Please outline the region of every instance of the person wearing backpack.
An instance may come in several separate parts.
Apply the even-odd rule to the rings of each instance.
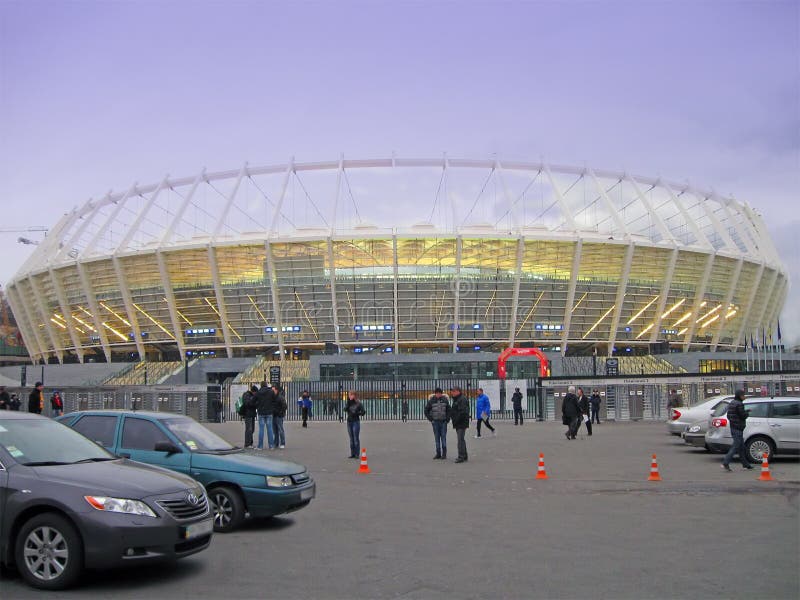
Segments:
[[[244,447],[253,449],[253,438],[255,426],[256,408],[256,396],[258,389],[254,384],[249,390],[245,391],[241,398],[240,406],[237,412],[243,418],[245,425],[245,436]]]
[[[446,442],[447,424],[450,417],[450,410],[449,397],[443,393],[442,389],[437,387],[432,395],[430,395],[424,409],[424,416],[431,422],[434,434],[436,455],[432,459],[446,459],[447,455],[447,446]]]
[[[274,395],[273,404],[273,426],[275,445],[284,450],[286,442],[285,439],[284,420],[288,407],[284,393],[277,384],[272,386]]]

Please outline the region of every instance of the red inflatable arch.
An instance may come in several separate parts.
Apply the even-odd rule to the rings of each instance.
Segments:
[[[498,360],[498,378],[505,379],[507,374],[506,365],[506,361],[512,356],[537,356],[540,360],[540,377],[548,377],[548,360],[543,352],[536,348],[507,348],[500,353]]]

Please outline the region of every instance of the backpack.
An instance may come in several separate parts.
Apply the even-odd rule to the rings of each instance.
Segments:
[[[245,416],[245,409],[246,401],[245,396],[250,392],[246,392],[235,402],[235,410],[237,414],[241,416]]]
[[[445,400],[443,398],[439,400],[434,399],[431,405],[430,415],[432,420],[437,421],[447,421],[447,416],[448,406]]]

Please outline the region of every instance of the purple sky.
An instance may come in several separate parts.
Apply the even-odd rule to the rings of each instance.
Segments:
[[[800,280],[800,223],[797,196],[800,185],[800,2],[753,2],[347,2],[45,2],[4,0],[0,5],[0,196],[3,206],[2,227],[52,225],[60,215],[88,198],[171,175],[193,175],[204,165],[213,170],[284,161],[293,154],[298,161],[347,157],[410,156],[491,156],[608,168],[692,182],[747,201],[764,215],[794,282]],[[0,281],[8,281],[31,250],[6,232]],[[800,304],[790,295],[782,322],[785,342],[800,342]]]

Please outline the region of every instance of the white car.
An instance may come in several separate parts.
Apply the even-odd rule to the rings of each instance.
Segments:
[[[771,457],[777,454],[800,454],[800,397],[775,397],[773,398],[753,398],[745,400],[744,405],[748,415],[743,437],[746,457],[752,463],[760,463],[765,452]],[[733,445],[726,409],[724,413],[720,411],[713,416],[706,437],[706,445],[714,451],[725,452]]]
[[[708,419],[713,411],[722,403],[726,404],[733,399],[733,395],[722,395],[709,398],[700,403],[690,407],[679,407],[670,409],[670,418],[667,422],[667,428],[670,434],[678,436],[682,433],[687,426],[690,426],[701,420]]]

